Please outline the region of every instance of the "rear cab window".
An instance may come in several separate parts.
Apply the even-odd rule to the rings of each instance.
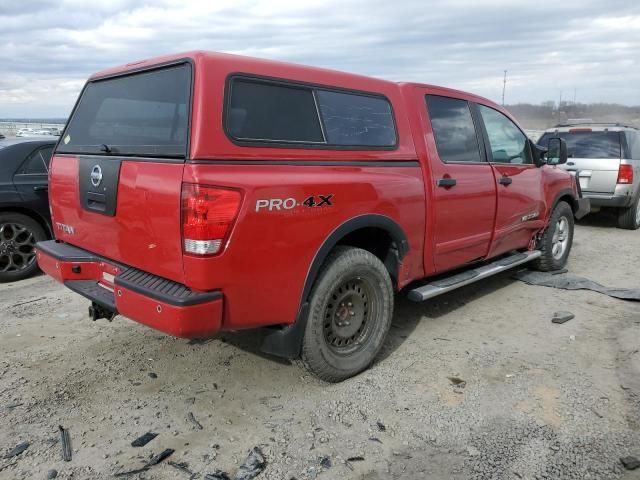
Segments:
[[[57,149],[57,153],[92,154],[107,154],[148,157],[187,158],[188,146],[192,66],[186,62],[178,65],[90,81],[86,86],[74,111]]]
[[[391,105],[385,97],[374,94],[331,90],[321,87],[293,84],[285,82],[238,76],[229,78],[224,125],[227,135],[236,143],[258,146],[272,145],[311,148],[394,149],[397,144],[396,129]]]
[[[434,95],[426,95],[426,103],[439,157],[444,162],[469,162],[474,163],[483,161],[480,154],[480,147],[469,105],[466,100]]]
[[[568,158],[574,158],[597,159],[621,159],[621,147],[620,132],[616,131],[592,131],[589,129],[574,129],[573,131],[563,132],[545,132],[538,142],[538,144],[544,147],[548,146],[549,139],[558,137],[563,139],[567,142]]]

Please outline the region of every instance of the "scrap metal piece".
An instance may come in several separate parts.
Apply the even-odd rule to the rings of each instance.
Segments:
[[[17,456],[23,453],[30,445],[29,441],[24,441],[15,446],[12,450],[7,453],[4,458],[7,459]]]
[[[561,311],[559,312],[555,312],[552,319],[552,323],[561,324],[565,323],[570,320],[576,317],[573,313],[566,311]]]
[[[266,467],[266,460],[263,453],[260,448],[256,446],[250,451],[248,456],[244,463],[240,467],[235,477],[235,480],[251,480],[257,477]]]
[[[72,452],[69,431],[60,425],[59,424],[59,429],[62,448],[62,455],[64,462],[68,462],[72,460]]]
[[[149,443],[152,440],[159,434],[156,434],[158,433],[148,432],[134,440],[131,444],[132,447],[142,447]]]

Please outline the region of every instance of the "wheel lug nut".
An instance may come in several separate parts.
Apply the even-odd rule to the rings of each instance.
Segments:
[[[351,307],[353,306],[352,302],[348,302],[348,306]]]
[[[355,316],[355,312],[351,311],[350,314],[352,317]]]

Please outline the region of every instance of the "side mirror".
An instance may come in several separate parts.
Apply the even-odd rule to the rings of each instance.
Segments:
[[[552,165],[556,165],[565,164],[568,158],[567,147],[566,141],[560,137],[549,138],[548,146],[547,155],[546,153],[547,164]]]

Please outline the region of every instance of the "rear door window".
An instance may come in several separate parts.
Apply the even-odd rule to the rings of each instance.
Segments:
[[[576,129],[578,131],[570,132],[548,132],[544,134],[538,142],[542,146],[547,147],[549,138],[559,137],[565,140],[567,144],[568,158],[603,159],[621,159],[621,149],[620,132],[600,131],[587,131]]]
[[[479,143],[468,102],[464,100],[432,95],[426,95],[427,107],[435,139],[439,157],[444,162],[481,162]]]
[[[257,146],[261,144],[277,144],[283,146],[306,146],[310,148],[340,148],[344,147],[368,149],[396,147],[396,131],[390,102],[382,96],[328,90],[323,88],[254,78],[237,77],[230,79],[226,112],[224,122],[226,132],[234,141],[251,143]]]
[[[114,154],[118,155],[172,157],[184,158],[187,154],[191,83],[191,67],[188,63],[177,66],[89,82],[83,92],[57,150],[62,153]]]
[[[45,175],[48,173],[48,169],[52,153],[53,146],[45,146],[37,149],[29,155],[16,174],[29,175]]]
[[[526,136],[508,117],[494,109],[481,105],[477,105],[483,121],[490,146],[492,162],[496,163],[515,164],[533,164],[529,143]]]

